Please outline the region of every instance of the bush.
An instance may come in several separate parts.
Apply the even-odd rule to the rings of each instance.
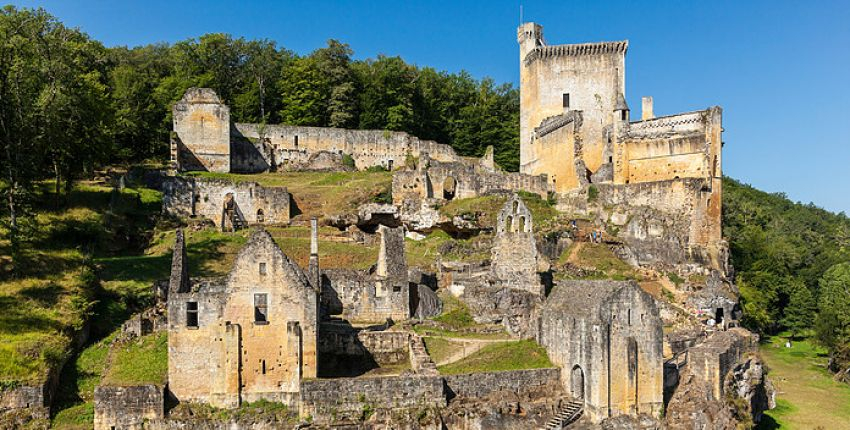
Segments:
[[[598,189],[593,185],[588,186],[587,199],[588,202],[593,202],[597,200],[599,193]]]
[[[354,159],[348,154],[343,154],[342,157],[342,165],[348,168],[356,168],[356,165]]]

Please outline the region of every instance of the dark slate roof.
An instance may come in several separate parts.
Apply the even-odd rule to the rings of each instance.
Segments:
[[[617,99],[616,101],[614,110],[623,110],[628,111],[630,110],[623,94],[618,92]]]

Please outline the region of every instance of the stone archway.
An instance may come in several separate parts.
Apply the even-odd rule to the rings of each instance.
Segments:
[[[585,396],[584,383],[584,374],[583,369],[577,365],[573,367],[571,372],[570,387],[570,393],[573,398],[583,400]]]
[[[443,198],[447,200],[452,200],[455,198],[457,190],[457,181],[453,177],[449,176],[443,181]]]

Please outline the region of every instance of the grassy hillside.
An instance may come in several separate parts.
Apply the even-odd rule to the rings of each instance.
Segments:
[[[762,332],[775,332],[783,328],[781,323],[790,299],[792,285],[801,283],[812,292],[813,297],[818,298],[818,281],[826,270],[837,263],[850,261],[850,219],[844,214],[835,214],[810,204],[793,203],[783,194],[770,194],[729,178],[724,178],[723,201],[723,231],[730,243],[732,263],[737,271],[737,283],[741,290],[745,313],[745,325]]]

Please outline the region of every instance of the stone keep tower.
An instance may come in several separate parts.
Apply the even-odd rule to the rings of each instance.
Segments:
[[[548,174],[557,191],[566,191],[582,183],[574,176],[585,176],[584,168],[595,173],[602,164],[611,162],[611,151],[608,138],[611,131],[618,96],[625,94],[625,57],[628,41],[606,42],[547,46],[544,41],[542,25],[534,23],[524,23],[518,28],[517,37],[520,49],[520,166],[521,172],[529,174]],[[541,135],[551,132],[555,123],[559,128],[570,122],[575,132],[557,139],[565,142],[553,142],[551,134],[547,142],[541,142],[536,135],[539,129]],[[568,153],[553,152],[553,143],[562,147],[575,145],[577,149]],[[572,166],[573,157],[582,164],[579,173]]]
[[[213,90],[208,88],[190,88],[173,108],[173,128],[172,157],[180,171],[195,170],[226,173],[230,171],[230,115],[228,106],[224,104]]]

